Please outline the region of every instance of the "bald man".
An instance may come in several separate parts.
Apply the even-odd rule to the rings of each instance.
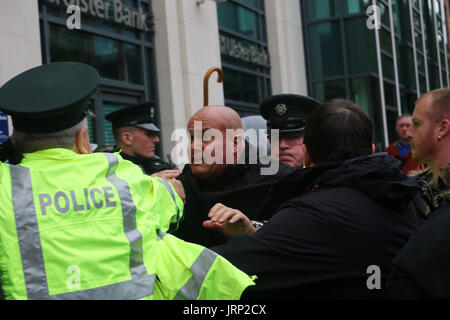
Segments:
[[[250,219],[260,221],[267,220],[271,217],[273,210],[269,191],[274,183],[295,169],[280,163],[277,171],[270,175],[261,174],[262,169],[270,167],[272,164],[262,165],[258,158],[255,164],[249,156],[252,152],[250,145],[243,140],[242,123],[239,115],[233,109],[222,106],[207,106],[195,113],[188,122],[188,130],[191,136],[191,141],[189,149],[190,163],[184,167],[182,174],[179,178],[183,184],[186,195],[186,202],[184,212],[184,219],[175,234],[184,240],[208,246],[212,246],[225,243],[227,239],[223,234],[216,230],[206,230],[201,224],[208,219],[208,214],[211,208],[218,203],[246,212]]]

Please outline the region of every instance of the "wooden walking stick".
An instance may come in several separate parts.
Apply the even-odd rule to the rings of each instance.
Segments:
[[[205,75],[204,80],[203,86],[204,88],[204,107],[207,106],[208,106],[209,102],[208,86],[209,80],[210,77],[213,72],[217,71],[218,75],[218,77],[217,82],[220,83],[222,82],[223,76],[223,71],[221,68],[217,67],[211,67],[207,72]]]

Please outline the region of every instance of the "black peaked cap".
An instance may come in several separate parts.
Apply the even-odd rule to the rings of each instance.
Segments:
[[[268,130],[273,129],[278,129],[282,132],[288,132],[303,131],[306,123],[306,119],[310,112],[321,104],[316,100],[306,96],[294,94],[277,94],[265,99],[260,105],[260,112],[263,118],[267,120],[267,124]]]
[[[156,132],[160,132],[160,129],[155,125],[154,114],[154,108],[149,102],[140,104],[134,106],[121,108],[119,110],[112,112],[104,118],[112,123],[113,129],[116,129],[127,126],[133,126],[142,128],[147,130]]]
[[[36,67],[23,72],[10,80],[0,88],[0,110],[12,116],[13,127],[21,131],[32,133],[47,133],[60,131],[74,126],[86,117],[90,105],[88,100],[97,88],[100,78],[98,72],[93,68],[85,64],[74,62],[57,62]]]

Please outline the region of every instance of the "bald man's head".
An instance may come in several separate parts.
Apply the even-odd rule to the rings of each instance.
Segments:
[[[229,107],[221,106],[206,106],[195,113],[190,119],[188,123],[188,130],[191,136],[190,152],[191,168],[193,174],[202,179],[213,179],[218,177],[225,171],[227,164],[227,152],[229,156],[228,159],[232,159],[232,163],[235,164],[243,149],[242,132],[242,122],[238,113]]]
[[[224,106],[206,106],[198,111],[191,117],[189,122],[194,121],[208,121],[212,124],[214,124],[214,128],[221,130],[226,129],[242,129],[242,122],[240,117],[238,113],[234,110],[228,107]]]

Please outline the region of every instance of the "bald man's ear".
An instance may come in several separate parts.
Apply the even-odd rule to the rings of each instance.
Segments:
[[[233,153],[239,157],[242,152],[243,149],[244,151],[245,146],[245,142],[244,142],[242,130],[236,130],[237,133],[235,135],[233,141],[234,145],[233,146]]]
[[[77,131],[76,138],[75,149],[74,151],[80,154],[87,154],[91,153],[91,149],[89,137],[89,129],[87,128],[81,128],[81,129]]]
[[[372,154],[375,154],[376,150],[375,146],[376,145],[372,144]]]

